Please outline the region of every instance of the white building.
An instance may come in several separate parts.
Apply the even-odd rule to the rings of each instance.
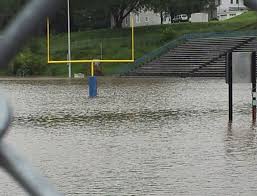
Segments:
[[[244,0],[219,0],[219,6],[217,8],[217,16],[219,20],[225,20],[239,15],[247,11],[247,7],[244,4]]]
[[[131,22],[130,19],[132,16],[134,19],[134,26],[136,27],[143,26],[156,25],[160,25],[161,23],[161,17],[159,13],[155,13],[152,11],[141,11],[137,13],[131,13],[125,18],[123,22],[122,27],[130,27]],[[171,17],[168,17],[164,18],[163,24],[167,24],[171,23]],[[112,16],[111,21],[111,27],[114,27],[114,20]]]
[[[215,3],[214,7],[210,10],[208,6],[206,8],[205,12],[209,12],[209,19],[218,17],[216,18],[219,20],[225,20],[239,15],[247,11],[247,7],[244,4],[244,0],[216,0]],[[130,27],[130,21],[131,15],[134,19],[134,23],[135,27],[142,26],[156,25],[160,25],[161,23],[161,18],[160,13],[155,13],[152,11],[143,10],[137,13],[131,13],[125,18],[123,22],[122,27]],[[164,17],[163,24],[169,24],[173,21],[172,20],[170,16],[166,16],[168,17]],[[111,27],[114,27],[115,25],[113,17],[111,17]]]

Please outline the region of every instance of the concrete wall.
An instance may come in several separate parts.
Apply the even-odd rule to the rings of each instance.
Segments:
[[[244,7],[245,8],[244,4],[244,0],[238,0],[239,1],[239,3],[238,5],[237,0],[234,0],[233,1],[233,5],[231,2],[232,0],[220,0],[220,6],[217,6],[221,9],[224,9],[229,10],[230,7],[233,7],[238,8],[238,6],[240,7]]]
[[[131,22],[130,20],[131,16],[134,18],[134,23],[135,27],[143,26],[156,25],[160,25],[161,23],[161,18],[159,13],[155,13],[152,11],[142,11],[138,13],[132,13],[125,18],[122,25],[124,28],[132,26],[131,25],[130,26]],[[167,24],[171,23],[171,18],[169,17],[165,17],[167,18],[164,18],[163,24]],[[114,20],[112,16],[111,21],[111,26],[114,27]]]
[[[143,11],[138,14],[136,14],[132,13],[133,18],[134,16],[135,22],[135,26],[141,26],[156,25],[161,24],[161,19],[160,14],[157,14],[151,11]]]
[[[244,5],[244,0],[238,0],[238,2],[237,4],[237,0],[220,0],[220,6],[217,7],[217,15],[219,20],[225,20],[239,15],[247,11],[247,9]]]
[[[198,23],[196,22],[202,22],[200,23],[204,22],[208,22],[209,20],[209,14],[207,13],[194,13],[190,15],[192,16],[191,17],[190,22],[194,23],[194,22]]]

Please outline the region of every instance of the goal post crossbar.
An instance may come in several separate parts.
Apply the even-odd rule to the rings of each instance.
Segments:
[[[90,59],[72,60],[53,60],[51,59],[50,44],[50,26],[49,17],[47,20],[47,58],[48,64],[53,64],[78,63],[98,63],[96,62],[103,63],[134,63],[135,61],[135,37],[134,24],[134,20],[132,16],[131,19],[131,59]]]

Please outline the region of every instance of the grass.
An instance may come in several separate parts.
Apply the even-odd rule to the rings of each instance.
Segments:
[[[248,23],[256,22],[257,18],[257,16],[256,12],[250,11],[248,12],[247,12],[237,17],[232,18],[227,20],[226,22],[250,22]]]
[[[191,33],[217,32],[256,29],[257,14],[250,11],[232,19],[222,22],[214,21],[207,23],[183,23],[167,25],[163,25],[143,27],[139,27],[135,29],[135,36],[136,58],[138,58],[153,50],[162,46],[166,42],[176,38],[184,34]],[[102,44],[103,48],[103,59],[126,59],[131,58],[130,50],[131,46],[130,29],[102,29],[98,30],[92,30],[81,32],[72,32],[72,59],[101,59],[101,49],[100,45]],[[57,35],[52,35],[51,40],[51,55],[53,60],[67,59],[67,34],[59,34]],[[42,75],[52,75],[63,76],[67,75],[67,65],[45,65],[41,72]],[[37,55],[41,58],[42,62],[46,63],[46,58],[45,39],[41,38],[38,40],[39,48]],[[115,73],[120,64],[104,64],[103,69],[104,73],[107,75]],[[87,64],[78,64],[73,66],[73,72],[76,73],[80,72],[85,73],[89,73],[89,69]],[[167,39],[164,34],[167,30],[172,32],[174,34]]]

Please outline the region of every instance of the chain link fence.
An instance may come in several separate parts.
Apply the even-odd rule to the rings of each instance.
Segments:
[[[44,21],[55,12],[60,5],[66,2],[63,0],[31,0],[23,9],[4,31],[0,37],[0,68],[6,68],[10,62],[20,50],[29,39],[33,36],[40,25],[44,25]],[[0,97],[0,163],[3,169],[5,169],[30,195],[37,196],[56,196],[63,195],[58,193],[52,185],[44,178],[40,176],[38,172],[34,169],[11,147],[4,141],[4,136],[10,124],[11,120],[11,111],[10,107],[7,102],[3,97]]]

